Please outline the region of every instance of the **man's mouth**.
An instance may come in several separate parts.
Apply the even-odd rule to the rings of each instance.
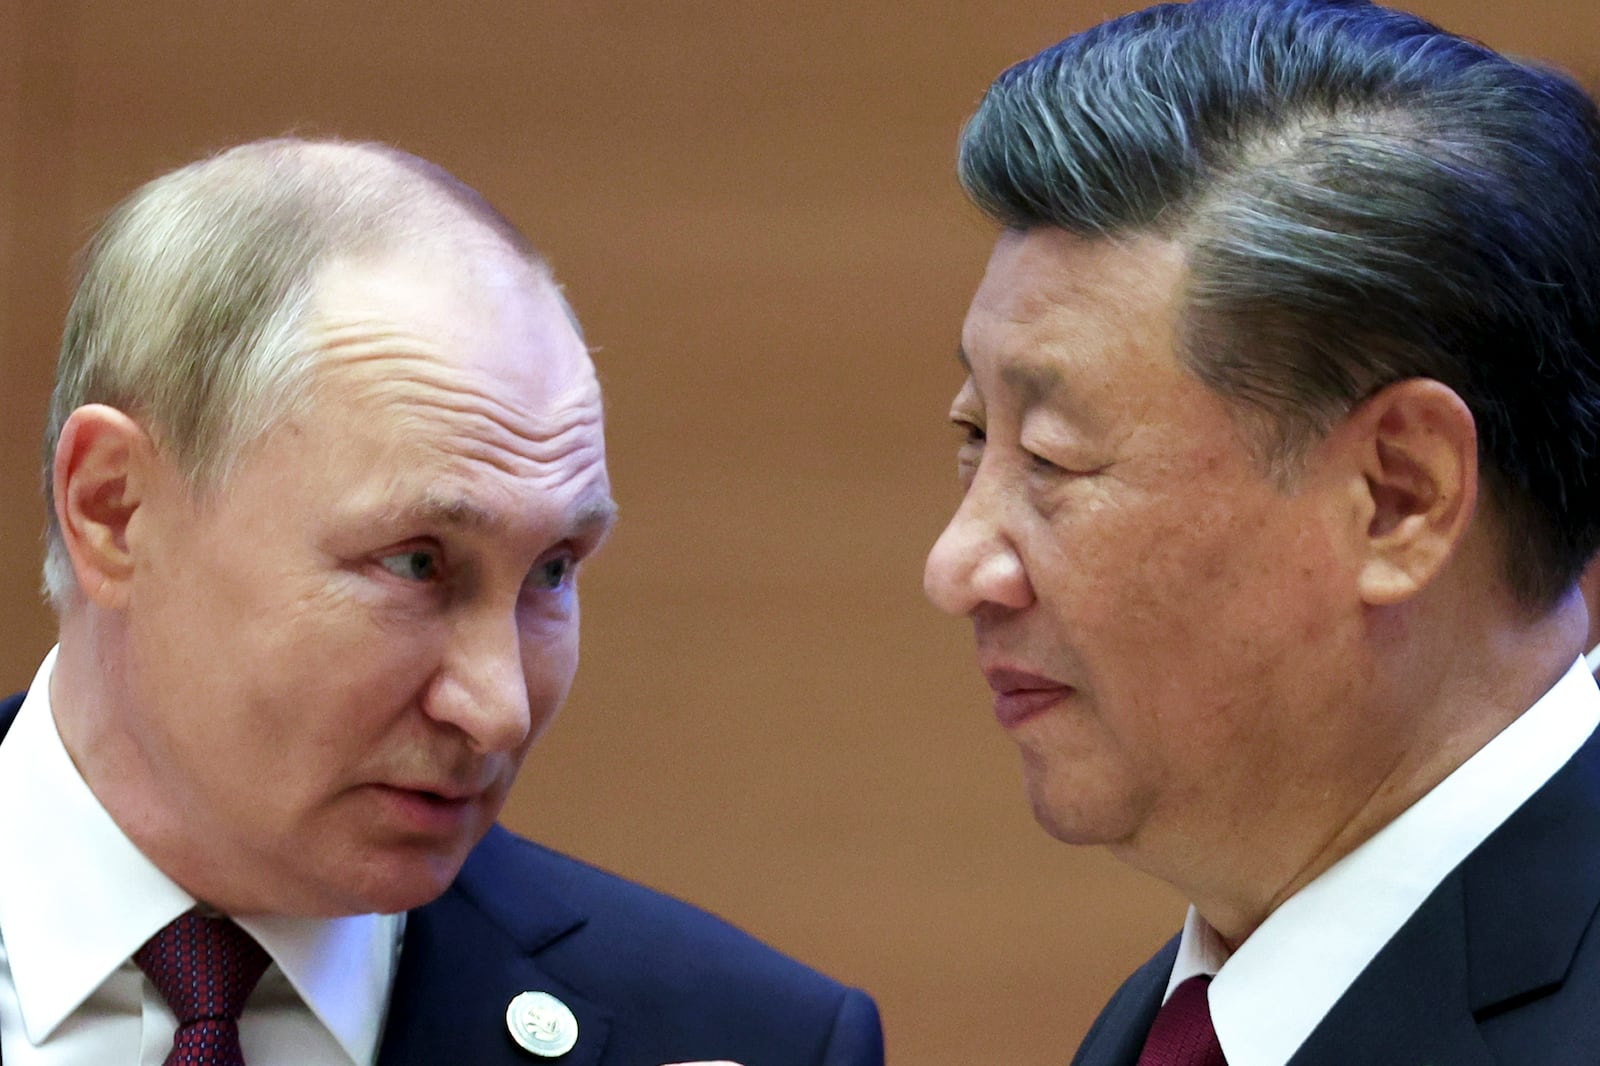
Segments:
[[[1017,726],[1056,705],[1074,692],[1073,687],[1050,677],[1014,667],[997,665],[983,669],[984,676],[994,694],[994,711],[996,718],[1002,726],[1009,729]]]

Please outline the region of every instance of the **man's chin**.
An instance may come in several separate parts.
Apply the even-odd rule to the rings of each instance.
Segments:
[[[449,889],[460,870],[471,847],[464,845],[444,853],[410,850],[369,855],[360,862],[349,864],[317,880],[298,906],[277,909],[279,913],[299,913],[303,915],[329,918],[371,913],[391,914],[408,911],[432,902]]]
[[[1078,790],[1062,796],[1063,791],[1029,774],[1024,785],[1035,821],[1051,836],[1064,843],[1083,846],[1099,846],[1116,845],[1132,836],[1132,817],[1126,807],[1105,803],[1087,803],[1090,798]]]
[[[371,880],[363,886],[362,897],[366,911],[380,913],[400,913],[431,903],[446,892],[459,874],[469,849],[463,849],[460,853],[396,863],[387,876]]]

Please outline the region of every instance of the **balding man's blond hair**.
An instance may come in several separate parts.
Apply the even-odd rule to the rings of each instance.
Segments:
[[[197,492],[213,491],[222,481],[244,447],[306,403],[315,354],[306,350],[302,330],[321,268],[334,257],[356,257],[420,243],[459,246],[463,235],[488,235],[547,277],[543,262],[520,232],[476,192],[433,163],[385,146],[278,138],[237,147],[150,181],[115,208],[87,249],[82,278],[68,312],[44,442],[44,487],[49,510],[44,586],[58,610],[77,587],[54,510],[52,468],[62,427],[75,408],[95,402],[114,406],[137,420],[152,434]]]

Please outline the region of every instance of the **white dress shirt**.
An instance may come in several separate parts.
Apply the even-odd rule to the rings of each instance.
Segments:
[[[129,957],[155,932],[196,902],[151,863],[112,820],[77,771],[60,740],[49,701],[49,681],[55,657],[53,650],[40,669],[0,750],[0,1053],[6,1066],[160,1066],[172,1045],[176,1022],[167,1004]],[[333,919],[270,917],[239,920],[275,960],[247,1003],[240,1022],[241,1046],[251,1066],[370,1066],[376,1056],[398,952],[402,916],[364,915]]]
[[[1209,991],[1209,1009],[1229,1066],[1283,1066],[1368,964],[1451,871],[1561,768],[1600,724],[1600,691],[1582,658],[1540,700],[1401,815],[1282,904],[1230,956],[1220,936],[1190,907],[1166,994],[1195,974],[1216,974]]]

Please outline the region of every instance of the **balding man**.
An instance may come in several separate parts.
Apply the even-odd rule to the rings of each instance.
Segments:
[[[613,522],[597,380],[573,317],[545,265],[516,230],[474,192],[429,162],[377,146],[278,141],[244,146],[154,180],[121,204],[95,239],[67,323],[47,434],[48,591],[60,618],[59,641],[27,692],[0,710],[0,1046],[5,1066],[138,1063],[363,1064],[654,1064],[712,1059],[767,1064],[877,1064],[883,1053],[872,1001],[776,954],[710,916],[510,835],[493,825],[526,750],[564,700],[578,660],[577,572]]]
[[[939,607],[970,620],[996,718],[1018,744],[1035,817],[1063,842],[1102,845],[1193,902],[1184,930],[1116,994],[1079,1051],[1078,1065],[1393,1066],[1593,1062],[1600,1027],[1600,696],[1582,661],[1587,622],[1577,580],[1600,538],[1600,114],[1570,80],[1363,0],[1198,0],[1147,8],[1090,29],[1008,69],[990,88],[962,138],[960,177],[975,201],[1005,226],[962,330],[966,380],[954,400],[964,497],[927,563],[926,588]]]

